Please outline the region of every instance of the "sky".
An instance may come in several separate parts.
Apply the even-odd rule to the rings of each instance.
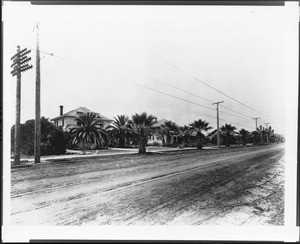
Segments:
[[[16,45],[33,49],[30,54],[34,68],[22,73],[21,100],[21,123],[35,117],[35,72],[36,38],[35,23],[39,23],[39,30],[41,57],[41,115],[50,119],[59,115],[59,106],[64,105],[64,113],[82,106],[90,109],[112,119],[118,115],[124,114],[128,116],[146,111],[160,119],[164,118],[173,121],[182,126],[199,119],[207,121],[212,127],[216,129],[216,106],[214,102],[225,101],[219,106],[220,124],[230,123],[239,129],[244,128],[250,131],[255,129],[255,118],[259,116],[258,125],[269,123],[277,133],[284,134],[286,125],[287,94],[286,89],[291,80],[287,80],[287,25],[289,18],[284,7],[230,6],[61,6],[32,6],[27,3],[5,3],[3,8],[4,32],[4,80],[5,94],[10,113],[10,125],[15,123],[16,78],[10,75],[10,57],[16,54]]]

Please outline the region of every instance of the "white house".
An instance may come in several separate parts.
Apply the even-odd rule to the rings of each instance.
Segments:
[[[164,145],[165,142],[166,144],[166,135],[162,135],[158,133],[155,133],[151,135],[148,140],[148,144],[150,145],[154,143],[156,143],[160,145]],[[153,126],[158,128],[166,122],[169,120],[163,118],[163,119],[158,120]],[[171,135],[170,145],[178,142],[178,136],[176,135]]]
[[[95,113],[96,114],[98,119],[101,120],[102,124],[103,124],[103,128],[105,128],[110,125],[113,121],[114,120],[109,119],[104,116],[99,114],[99,113],[91,111],[91,110],[84,107],[80,107],[76,109],[70,111],[66,113],[63,113],[63,107],[61,104],[60,109],[60,115],[50,120],[54,123],[54,125],[58,127],[61,126],[65,130],[67,126],[76,124],[75,119],[78,115],[89,112],[91,113]]]

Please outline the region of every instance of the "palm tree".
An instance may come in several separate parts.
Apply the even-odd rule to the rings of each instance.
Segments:
[[[149,115],[145,112],[144,112],[140,114],[135,113],[137,114],[132,115],[132,128],[133,132],[137,135],[138,139],[139,147],[139,153],[146,153],[146,146],[148,138],[150,135],[153,129],[153,126],[156,122],[157,118],[151,115]]]
[[[70,143],[74,145],[76,145],[83,149],[84,151],[93,147],[97,147],[98,146],[103,147],[107,138],[107,136],[106,131],[102,128],[103,124],[101,120],[97,119],[97,114],[93,113],[88,112],[88,113],[79,114],[77,118],[75,118],[75,120],[76,124],[70,126],[70,132],[71,136]]]
[[[269,142],[272,143],[276,141],[276,137],[274,132],[274,128],[273,130],[271,126],[268,128],[268,132]]]
[[[239,131],[239,135],[240,135],[243,142],[243,145],[246,146],[247,140],[250,134],[251,133],[243,128]]]
[[[190,128],[188,126],[184,125],[184,126],[179,128],[179,136],[181,139],[183,146],[184,146],[188,143],[190,135]]]
[[[170,146],[171,140],[171,136],[176,134],[178,131],[178,127],[175,123],[170,120],[171,121],[165,121],[160,127],[161,132],[162,130],[162,134],[166,136],[166,142],[167,146]]]
[[[260,133],[257,129],[256,131],[252,131],[250,135],[251,137],[252,142],[255,144],[259,144],[261,142],[261,138]]]
[[[197,149],[202,149],[203,145],[203,143],[202,141],[204,137],[204,133],[203,135],[202,131],[207,131],[213,128],[209,126],[209,123],[200,119],[198,120],[196,120],[189,125],[190,126],[190,130],[194,133],[196,133],[196,137],[198,141],[197,145]]]
[[[237,129],[236,127],[226,123],[225,125],[221,126],[220,130],[222,135],[223,135],[225,143],[226,148],[227,147],[230,147],[230,144],[233,139],[235,134],[236,134],[235,130]]]
[[[126,138],[131,134],[131,129],[129,121],[129,117],[125,115],[118,115],[117,118],[113,118],[116,120],[111,124],[113,125],[108,126],[106,129],[109,133],[110,138],[113,139],[117,139],[118,141],[118,147],[122,147],[121,148],[125,147],[126,142]]]
[[[259,128],[257,128],[258,133],[260,134],[261,140],[261,144],[265,143],[264,142],[264,133],[265,135],[264,130],[265,130],[263,126],[262,128],[261,124]]]

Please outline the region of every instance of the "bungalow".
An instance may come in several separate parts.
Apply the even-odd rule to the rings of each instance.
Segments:
[[[104,116],[92,111],[91,110],[84,107],[80,107],[76,109],[70,111],[64,114],[63,111],[63,107],[61,104],[60,109],[60,114],[59,116],[52,119],[51,120],[54,124],[56,126],[63,126],[61,127],[65,130],[67,126],[76,124],[75,119],[78,115],[89,112],[91,113],[95,113],[97,116],[97,117],[102,123],[103,128],[105,128],[110,125],[113,121],[114,120],[109,119]]]
[[[217,144],[217,129],[215,129],[215,130],[209,133],[206,137],[208,139],[209,139],[210,142],[214,144]],[[220,134],[220,144],[222,145],[224,142],[224,140],[222,136],[222,132],[220,131],[219,130]]]
[[[157,132],[154,133],[149,137],[148,142],[149,145],[154,144],[164,145],[166,142],[166,135],[163,135],[157,131]],[[169,120],[163,119],[158,120],[153,126],[153,127],[158,128],[164,124],[164,123],[168,121]],[[171,139],[170,144],[173,144],[178,142],[178,135],[171,135]]]

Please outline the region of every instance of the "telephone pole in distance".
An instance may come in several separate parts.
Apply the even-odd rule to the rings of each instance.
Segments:
[[[211,105],[217,104],[217,146],[220,147],[220,139],[219,124],[219,104],[224,102],[225,101],[221,101],[219,102],[214,103]]]
[[[258,129],[257,124],[257,120],[261,118],[258,117],[257,118],[253,118],[255,121],[256,126],[255,129],[256,131]]]

